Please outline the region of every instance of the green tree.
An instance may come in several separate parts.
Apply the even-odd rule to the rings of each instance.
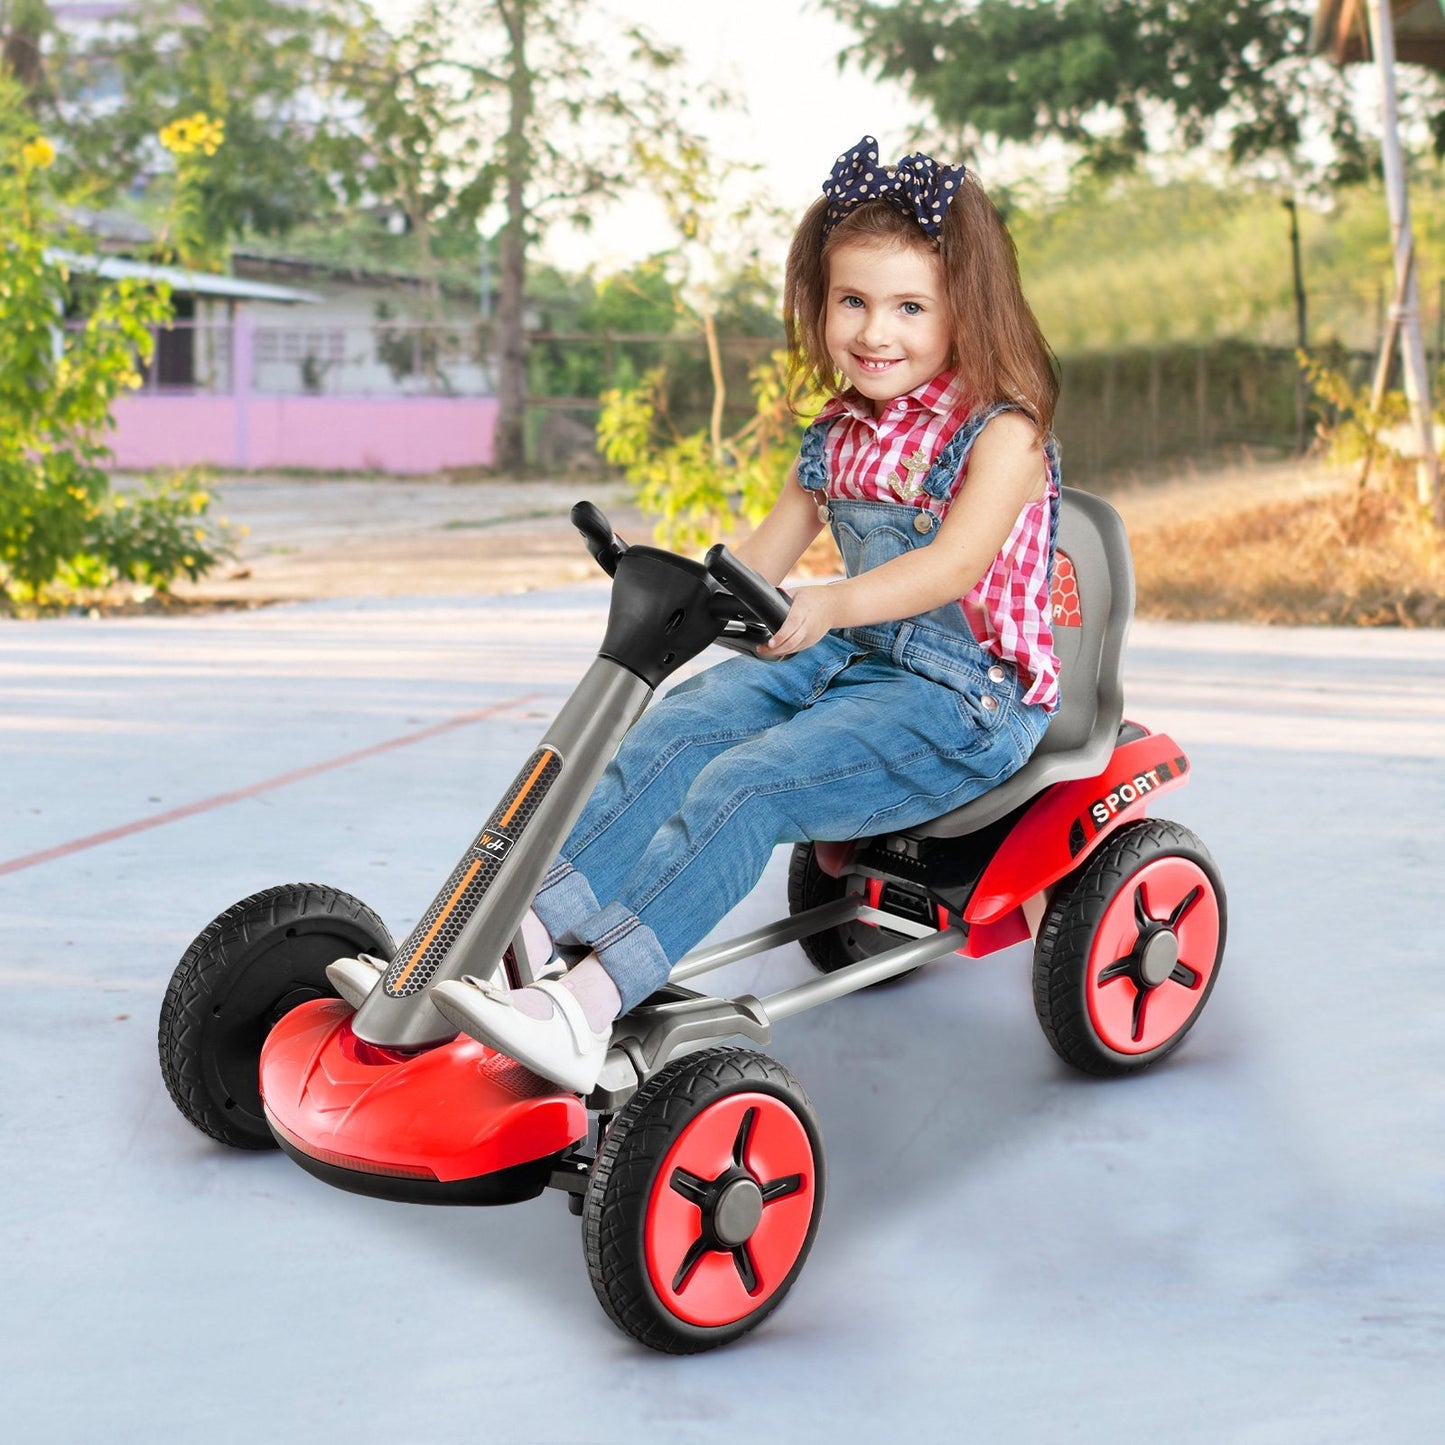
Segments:
[[[52,21],[45,0],[0,0],[0,69],[12,76],[33,103],[45,93],[47,82],[43,52],[45,37],[51,29]]]
[[[209,499],[183,478],[159,482],[135,498],[114,497],[109,490],[106,437],[115,398],[139,383],[139,367],[152,352],[152,328],[170,318],[169,298],[131,281],[87,285],[47,248],[54,221],[45,192],[56,149],[36,128],[20,83],[0,67],[0,604],[12,607],[38,604],[125,578],[164,588],[179,573],[198,576],[217,560],[219,545],[205,518]],[[68,309],[85,318],[75,325],[63,325]]]
[[[797,453],[803,423],[790,406],[784,356],[779,352],[751,371],[754,412],[744,424],[728,434],[716,423],[684,434],[673,425],[667,411],[664,370],[653,370],[636,388],[606,391],[598,424],[598,448],[609,462],[620,467],[636,489],[640,507],[655,519],[658,539],[675,547],[702,546],[731,531],[741,521],[756,525],[774,504]]]
[[[770,219],[762,199],[749,196],[736,205],[722,200],[733,168],[712,166],[701,149],[688,149],[673,157],[645,152],[646,162],[660,179],[679,244],[672,255],[677,271],[680,306],[702,333],[706,350],[707,425],[687,431],[669,401],[677,382],[662,366],[649,373],[638,387],[606,392],[598,428],[598,447],[636,486],[641,507],[656,518],[658,537],[678,546],[699,543],[734,528],[740,520],[756,524],[776,500],[796,453],[802,425],[788,392],[786,358],[778,351],[748,372],[754,408],[744,424],[729,431],[726,423],[728,386],[718,318],[727,315],[756,321],[759,299],[767,294],[749,232],[756,223]]]
[[[684,121],[692,100],[670,82],[681,55],[659,44],[640,26],[615,20],[585,0],[428,0],[417,23],[428,26],[455,68],[464,104],[484,148],[483,172],[493,179],[501,213],[496,324],[499,371],[498,466],[515,469],[523,464],[527,366],[525,295],[530,250],[545,228],[566,220],[585,227],[602,204],[649,179],[644,150],[667,152],[700,144]]]
[[[483,137],[471,123],[466,98],[470,68],[453,62],[437,12],[428,6],[397,36],[361,6],[340,37],[338,52],[329,70],[328,85],[349,123],[333,127],[321,151],[340,191],[351,205],[380,201],[397,207],[405,219],[411,264],[425,284],[428,318],[440,319],[441,303],[438,269],[438,227],[453,237],[469,236],[470,260],[476,262],[476,221],[495,189],[494,168],[489,164]]]
[[[565,221],[586,226],[601,205],[653,175],[643,156],[699,147],[684,119],[690,106],[717,100],[709,91],[684,94],[671,82],[680,54],[584,0],[424,0],[403,35],[389,35],[368,0],[341,0],[320,10],[279,0],[139,0],[84,54],[57,46],[46,91],[68,190],[89,180],[94,201],[111,199],[147,176],[158,159],[153,138],[158,125],[199,112],[225,124],[226,145],[206,174],[201,206],[210,236],[278,235],[346,204],[396,204],[408,218],[415,270],[432,279],[436,235],[464,236],[491,201],[501,213],[495,328],[499,361],[499,465],[522,465],[526,390],[525,291],[530,250],[547,227]]]
[[[103,204],[146,184],[163,160],[155,138],[163,125],[200,112],[224,124],[226,145],[206,166],[200,203],[209,235],[224,240],[246,233],[281,235],[299,222],[334,206],[326,150],[338,117],[327,106],[329,73],[349,27],[359,17],[348,1],[319,10],[281,0],[137,0],[82,45],[65,32],[52,36],[48,99],[42,113],[59,143],[58,186],[70,196]]]
[[[1326,138],[1331,142],[1329,169],[1334,176],[1356,177],[1364,161],[1364,145],[1353,115],[1346,78],[1310,51],[1311,0],[953,0],[824,0],[824,5],[858,31],[860,43],[846,53],[866,70],[902,81],[942,124],[967,142],[988,139],[1028,142],[1055,135],[1074,144],[1092,169],[1103,171],[1130,166],[1159,135],[1192,147],[1222,133],[1235,163],[1269,154],[1308,167],[1305,142]]]

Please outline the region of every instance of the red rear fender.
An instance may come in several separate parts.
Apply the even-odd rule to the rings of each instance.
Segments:
[[[1080,865],[1102,839],[1124,823],[1143,816],[1154,797],[1182,786],[1189,770],[1188,758],[1170,736],[1159,733],[1128,741],[1115,750],[1107,767],[1094,778],[1061,782],[1040,795],[1018,821],[984,870],[962,917],[971,924],[991,924]]]

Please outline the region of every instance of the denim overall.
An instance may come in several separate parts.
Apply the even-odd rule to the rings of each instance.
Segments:
[[[539,890],[534,908],[558,945],[594,948],[629,1009],[665,983],[672,966],[752,890],[778,844],[868,837],[916,826],[968,802],[1005,780],[1028,759],[1048,723],[1043,707],[1024,704],[1015,667],[980,648],[956,602],[907,620],[833,631],[802,653],[774,661],[736,656],[679,685],[641,716],[607,769]],[[850,576],[933,541],[941,519],[936,513],[902,503],[826,500],[825,421],[810,427],[802,443],[797,476],[825,508]],[[943,511],[951,498],[961,464],[996,407],[972,416],[947,443],[921,486]],[[1057,526],[1057,485],[1051,487],[1050,551]],[[1046,450],[1051,481],[1058,479],[1052,442]]]

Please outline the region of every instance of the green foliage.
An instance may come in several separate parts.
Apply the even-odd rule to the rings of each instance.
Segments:
[[[1398,429],[1408,421],[1408,403],[1403,392],[1386,390],[1376,405],[1372,385],[1356,386],[1342,371],[1301,352],[1298,359],[1324,418],[1318,429],[1330,461],[1359,468],[1362,479],[1373,473],[1382,480],[1403,484],[1412,467],[1392,441],[1398,441]]]
[[[679,431],[687,431],[710,410],[715,394],[701,317],[685,302],[675,278],[672,253],[660,253],[622,272],[596,281],[589,275],[567,276],[549,269],[534,273],[527,292],[542,332],[563,334],[568,340],[532,340],[528,350],[529,395],[593,399],[608,391],[637,391],[650,371],[665,370],[663,410]],[[727,280],[714,298],[727,396],[745,396],[751,391],[750,369],[781,340],[777,291],[756,267],[748,266]]]
[[[115,398],[140,383],[139,365],[150,357],[153,327],[170,319],[169,297],[127,281],[87,288],[84,321],[71,328],[61,324],[76,291],[65,267],[46,252],[46,236],[53,223],[45,199],[45,168],[52,150],[36,131],[16,82],[0,73],[0,408],[0,606],[42,605],[125,576],[162,588],[176,575],[214,562],[217,549],[205,536],[205,497],[178,483],[160,486],[128,509],[111,500],[105,464],[110,458],[105,439]],[[178,517],[186,513],[190,541],[181,547]]]
[[[208,515],[210,505],[209,474],[197,467],[148,479],[140,491],[128,494],[112,492],[96,510],[84,563],[93,585],[108,586],[116,580],[133,581],[164,593],[179,575],[197,581],[232,553],[237,531],[224,521],[213,522]]]
[[[319,141],[319,152],[351,207],[377,200],[399,207],[407,222],[407,264],[435,286],[437,262],[448,241],[465,238],[475,276],[478,218],[493,198],[498,172],[466,102],[473,71],[453,53],[439,7],[427,2],[402,34],[395,35],[363,4],[337,32],[337,52],[328,73],[335,98],[355,116],[351,123],[332,127]],[[434,290],[431,298],[439,315],[439,297]]]
[[[1304,142],[1328,137],[1336,174],[1358,174],[1362,152],[1345,78],[1310,51],[1310,24],[1315,5],[1304,0],[1012,0],[824,0],[862,39],[851,53],[866,70],[903,81],[943,126],[973,138],[1030,142],[1052,136],[1068,141],[1102,175],[1127,167],[1149,148],[1151,132],[1195,147],[1224,127],[1235,162],[1266,154],[1288,155],[1305,165]]]
[[[205,169],[195,204],[209,234],[229,238],[245,233],[282,234],[304,218],[330,208],[332,193],[325,161],[336,118],[317,107],[349,11],[335,4],[319,10],[281,0],[152,0],[124,8],[86,43],[60,32],[49,68],[54,95],[47,121],[61,143],[58,184],[63,192],[94,204],[112,203],[152,177],[161,158],[155,135],[164,124],[200,111],[225,123],[226,144]]]
[[[716,449],[706,428],[680,434],[670,423],[666,402],[664,370],[655,369],[634,389],[605,392],[597,430],[599,450],[609,462],[621,468],[636,490],[641,509],[657,518],[656,535],[661,543],[677,548],[701,547],[729,533],[742,521],[756,525],[776,501],[795,458],[803,423],[788,406],[785,357],[779,352],[751,372],[755,414]]]

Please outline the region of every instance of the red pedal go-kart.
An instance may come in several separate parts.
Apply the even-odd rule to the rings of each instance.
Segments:
[[[751,649],[787,611],[787,598],[716,546],[702,564],[652,547],[626,547],[590,503],[573,508],[573,522],[615,584],[601,652],[401,947],[379,917],[347,892],[307,883],[274,887],[231,906],[200,933],[176,967],[160,1013],[159,1054],[166,1085],[185,1118],[217,1140],[240,1149],[279,1148],[321,1181],[367,1195],[426,1203],[501,1204],[561,1189],[582,1221],[584,1255],[598,1299],[615,1323],[647,1346],[681,1354],[724,1344],[757,1325],[787,1294],[813,1244],[824,1199],[824,1153],[815,1113],[799,1083],[777,1062],[730,1039],[766,1044],[779,1019],[957,953],[972,959],[1032,938],[1034,1004],[1047,1041],[1068,1064],[1089,1074],[1125,1074],[1151,1065],[1179,1045],[1214,987],[1225,937],[1225,895],[1210,853],[1189,829],[1146,814],[1158,797],[1185,783],[1190,763],[1174,739],[1123,719],[1122,656],[1133,603],[1132,560],[1118,515],[1095,496],[1065,490],[1052,615],[1064,700],[1035,755],[1015,777],[967,806],[907,833],[793,849],[786,918],[731,941],[703,945],[680,962],[665,987],[618,1021],[598,1088],[586,1098],[563,1092],[447,1025],[426,996],[435,982],[467,973],[527,983],[543,964],[529,954],[520,924],[542,876],[624,733],[662,681],[713,642]],[[713,997],[687,985],[710,969],[797,940],[820,976],[767,997]]]

